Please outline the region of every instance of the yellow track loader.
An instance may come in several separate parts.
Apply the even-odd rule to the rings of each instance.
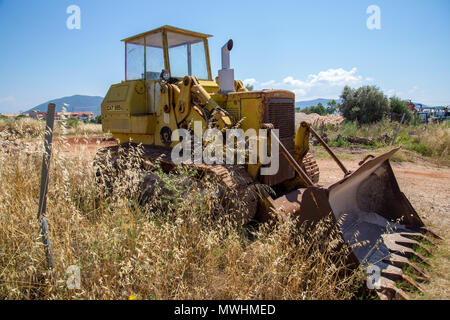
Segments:
[[[172,158],[174,149],[181,143],[175,138],[177,130],[192,130],[192,123],[199,123],[200,136],[208,129],[214,128],[223,132],[238,127],[244,131],[253,130],[267,130],[270,134],[266,139],[258,138],[260,150],[266,148],[271,157],[278,159],[278,170],[270,175],[262,174],[269,165],[258,152],[255,162],[237,165],[218,163],[208,164],[196,162],[190,165],[196,169],[216,177],[224,186],[239,191],[238,199],[245,202],[246,212],[242,212],[243,224],[253,219],[262,221],[269,218],[274,211],[281,218],[290,215],[298,218],[300,223],[315,223],[330,216],[340,228],[342,239],[352,247],[350,258],[358,265],[378,267],[379,273],[376,289],[381,298],[408,298],[407,294],[395,285],[397,281],[406,282],[420,289],[416,282],[403,274],[402,267],[412,267],[421,277],[426,277],[425,273],[410,261],[412,256],[426,263],[425,258],[414,250],[428,234],[422,221],[406,197],[400,190],[389,161],[396,149],[375,158],[366,158],[354,172],[350,172],[314,130],[308,122],[301,122],[296,130],[294,93],[284,90],[268,90],[248,91],[240,80],[234,80],[234,71],[230,67],[230,52],[234,46],[231,39],[222,48],[222,66],[217,78],[213,79],[208,46],[209,35],[168,26],[162,27],[124,39],[125,49],[125,80],[111,86],[101,106],[102,127],[105,132],[110,132],[119,142],[119,146],[101,149],[97,155],[96,162],[104,163],[106,154],[117,155],[119,149],[138,144],[143,146],[143,157],[150,161],[161,161],[171,166],[178,165]],[[309,136],[316,138],[343,171],[343,179],[327,187],[319,186],[319,168],[309,152]],[[275,193],[260,191],[262,184],[271,187]],[[246,136],[240,136],[241,142],[248,146],[250,139]]]

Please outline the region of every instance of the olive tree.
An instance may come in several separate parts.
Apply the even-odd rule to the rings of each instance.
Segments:
[[[409,105],[407,101],[402,100],[399,98],[394,96],[390,98],[390,111],[397,114],[401,114],[405,113],[405,117],[406,121],[410,122],[413,118],[413,115],[410,109],[409,110]]]
[[[340,106],[340,110],[343,116],[348,120],[353,121],[357,121],[360,123],[371,123],[380,121],[389,110],[389,103],[388,99],[380,89],[375,86],[365,86],[358,89],[353,89],[347,86],[346,85],[341,95],[343,102]]]

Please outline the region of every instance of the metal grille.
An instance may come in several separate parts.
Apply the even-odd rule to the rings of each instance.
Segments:
[[[273,124],[275,129],[279,129],[279,136],[280,140],[292,155],[294,151],[295,127],[295,111],[294,100],[292,99],[270,98],[266,106],[265,113],[265,122]],[[280,150],[279,161],[280,165],[278,173],[276,175],[263,177],[263,183],[264,183],[270,186],[276,185],[290,179],[295,178],[295,171],[281,153]]]
[[[268,122],[273,124],[276,129],[279,129],[279,139],[294,138],[295,134],[295,110],[294,101],[291,99],[273,99],[275,98],[269,100],[268,107]]]

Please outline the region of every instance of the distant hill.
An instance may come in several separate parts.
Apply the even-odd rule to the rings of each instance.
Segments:
[[[60,112],[62,107],[66,104],[69,105],[65,108],[70,112],[92,112],[98,116],[101,112],[101,104],[103,100],[103,97],[97,96],[75,95],[74,96],[66,97],[61,98],[48,101],[32,108],[25,113],[27,113],[33,110],[45,112],[47,111],[48,105],[50,103],[56,104],[56,111]]]
[[[333,99],[324,99],[320,98],[320,99],[311,100],[303,101],[297,101],[295,104],[296,108],[304,109],[304,108],[312,106],[316,106],[320,103],[326,107],[328,102],[332,101]],[[342,99],[334,99],[337,103],[342,103]]]

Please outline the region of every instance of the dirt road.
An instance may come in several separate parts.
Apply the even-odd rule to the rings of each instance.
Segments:
[[[428,220],[434,225],[438,226],[444,223],[450,225],[450,168],[438,168],[430,165],[418,164],[407,162],[391,162],[394,171],[401,189],[406,195],[423,219]],[[317,159],[320,169],[320,184],[327,185],[337,181],[344,176],[334,161],[326,159]],[[343,162],[350,171],[358,168],[358,160],[344,160]]]
[[[421,285],[425,292],[424,296],[419,295],[413,298],[424,299],[449,299],[450,295],[450,236],[449,232],[450,228],[450,168],[439,168],[428,163],[395,162],[391,162],[395,174],[401,190],[411,202],[413,206],[421,217],[426,226],[443,238],[438,247],[434,249],[433,256],[429,258],[431,266],[426,269],[432,280]],[[320,169],[320,184],[327,185],[332,183],[342,178],[342,172],[333,160],[317,159]],[[349,170],[355,170],[358,166],[358,160],[348,160],[343,162]]]

